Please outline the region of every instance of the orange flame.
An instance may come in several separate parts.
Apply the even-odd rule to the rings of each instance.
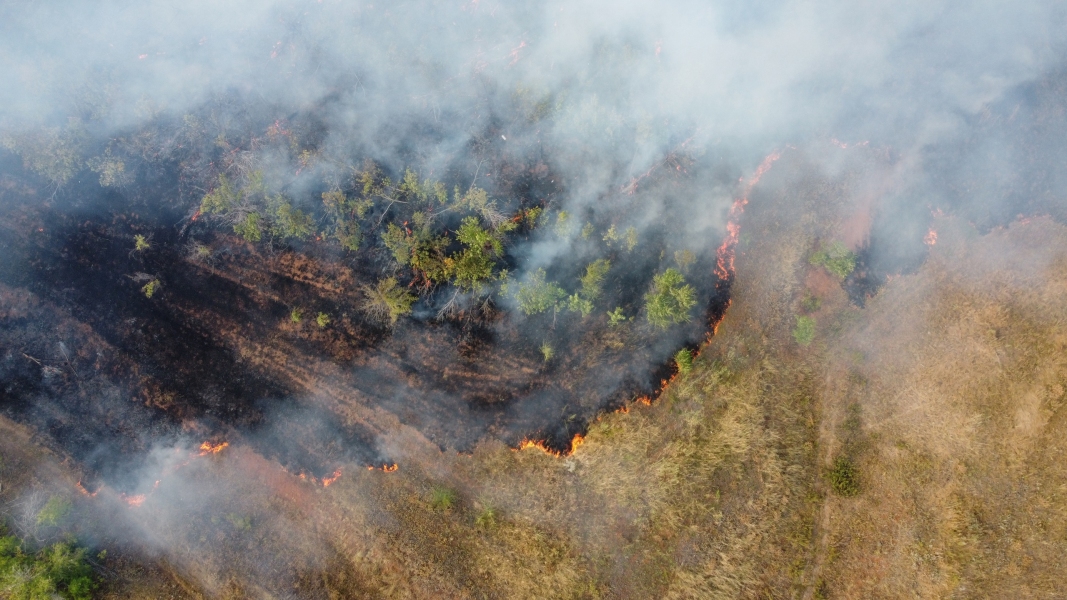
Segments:
[[[197,221],[200,216],[201,216],[201,212],[198,208],[192,217],[191,216],[191,221],[193,222]]]
[[[924,243],[929,246],[934,246],[937,242],[937,231],[931,228],[928,232],[924,239]]]
[[[205,456],[209,454],[218,454],[229,445],[228,442],[223,442],[218,444],[214,444],[210,442],[203,442],[198,449],[200,449],[199,456]]]
[[[535,448],[549,455],[557,458],[574,454],[577,448],[584,443],[584,436],[579,433],[572,438],[569,450],[561,452],[549,448],[543,440],[532,440],[528,438],[524,438],[520,443],[516,451],[521,451],[530,448]]]
[[[322,480],[323,486],[327,487],[333,483],[340,478],[342,473],[341,469],[336,469],[332,475],[333,476],[324,477]]]
[[[383,472],[394,472],[398,470],[398,465],[395,463],[390,466],[384,464],[382,468]]]
[[[144,503],[147,498],[146,494],[140,494],[132,496],[128,496],[122,493],[121,498],[122,500],[132,507],[136,507],[140,506]]]
[[[95,497],[99,490],[91,493],[84,487],[80,481],[75,485],[81,494],[90,497]]]
[[[734,263],[736,246],[739,240],[740,227],[739,220],[749,200],[749,196],[752,190],[762,177],[771,167],[774,162],[780,158],[780,153],[776,151],[766,157],[761,163],[746,184],[742,196],[733,203],[729,213],[727,228],[728,235],[718,249],[717,254],[717,265],[714,273],[722,280],[730,279],[734,272]]]

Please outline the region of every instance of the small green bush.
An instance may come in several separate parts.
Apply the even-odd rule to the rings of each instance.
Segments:
[[[455,491],[443,486],[436,486],[432,489],[430,502],[431,506],[434,510],[450,510],[458,503],[458,497]]]
[[[682,349],[677,352],[674,358],[675,358],[676,365],[679,373],[683,374],[687,374],[692,370],[693,362],[693,355],[691,351],[687,349]]]
[[[138,234],[134,236],[135,246],[135,251],[141,252],[150,249],[150,244],[144,235]]]
[[[673,324],[688,322],[691,318],[690,311],[696,304],[696,293],[694,288],[686,283],[681,272],[673,268],[668,268],[662,273],[654,276],[650,291],[645,296],[647,315],[648,320],[652,325],[661,329],[665,329]]]
[[[416,299],[414,295],[408,293],[404,287],[400,286],[395,276],[379,280],[375,287],[363,285],[362,290],[366,299],[366,303],[363,309],[371,317],[383,323],[394,325],[401,316],[409,314]]]
[[[292,323],[297,324],[301,323],[303,319],[303,310],[299,308],[293,308],[290,314],[290,319]]]
[[[803,346],[807,346],[813,341],[815,334],[815,318],[808,316],[798,316],[796,320],[796,325],[792,334],[797,343]]]
[[[59,524],[70,512],[72,508],[72,504],[70,500],[62,496],[56,495],[50,497],[46,504],[38,513],[36,520],[37,525],[42,526],[54,526]]]
[[[475,520],[475,525],[485,529],[491,529],[497,525],[497,511],[490,506],[487,506],[480,511]]]
[[[860,491],[860,483],[858,470],[852,460],[846,456],[838,456],[835,460],[832,467],[829,471],[827,477],[832,490],[837,494],[844,497],[852,497],[858,495]]]
[[[142,291],[147,298],[152,298],[154,294],[158,291],[161,286],[161,284],[158,279],[154,279],[148,283],[141,288]]]
[[[558,303],[567,297],[566,292],[556,282],[545,281],[546,274],[544,269],[538,269],[529,275],[529,279],[524,283],[520,284],[516,296],[520,311],[525,315],[531,315],[545,312],[550,309],[558,308]]]
[[[316,321],[317,325],[321,328],[325,328],[331,321],[330,316],[323,312],[319,312],[316,317]]]
[[[843,280],[855,269],[857,256],[846,248],[842,242],[834,242],[828,246],[824,246],[819,250],[813,253],[809,261],[812,265],[822,266],[834,275]]]
[[[555,356],[555,351],[553,347],[548,341],[542,343],[540,347],[540,351],[543,357],[545,362],[549,361]]]

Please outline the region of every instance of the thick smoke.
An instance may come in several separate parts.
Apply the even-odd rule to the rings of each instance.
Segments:
[[[596,255],[580,231],[584,223],[633,231],[642,243],[665,251],[628,257],[631,272],[649,274],[670,266],[672,251],[693,249],[696,272],[709,273],[739,184],[769,151],[798,146],[828,174],[842,168],[840,147],[864,145],[884,155],[892,178],[872,210],[870,230],[851,242],[873,280],[921,264],[931,210],[953,211],[988,229],[1024,213],[1066,217],[1064,75],[1067,7],[1056,2],[811,3],[790,1],[635,3],[601,2],[320,2],[99,2],[6,4],[0,11],[0,113],[4,172],[38,171],[44,184],[34,201],[82,216],[131,206],[175,230],[152,242],[190,253],[184,227],[217,175],[208,157],[218,144],[267,174],[267,184],[301,206],[320,206],[329,181],[342,186],[367,157],[397,176],[407,167],[457,186],[484,186],[504,208],[517,209],[504,195],[520,186],[504,170],[510,164],[544,169],[554,177],[533,193],[553,212],[573,215],[569,230],[545,226],[509,247],[515,281],[527,280],[543,267],[551,277],[574,279]],[[169,453],[195,447],[206,433],[272,449],[268,458],[321,479],[337,464],[383,464],[403,459],[421,435],[440,446],[468,450],[486,436],[511,443],[546,414],[567,423],[549,434],[568,439],[605,403],[591,399],[576,409],[545,391],[498,414],[476,408],[457,391],[466,373],[453,374],[413,410],[407,372],[383,361],[289,365],[298,378],[327,382],[293,401],[285,384],[262,380],[202,342],[213,380],[182,382],[183,375],[165,373],[167,352],[139,345],[158,372],[136,381],[83,382],[92,362],[89,349],[73,359],[40,341],[37,367],[10,353],[1,367],[5,382],[33,381],[40,368],[67,385],[24,384],[32,408],[5,406],[31,422],[47,422],[73,398],[100,398],[92,412],[122,414],[132,426],[107,440],[73,439],[58,426],[51,433],[109,484],[133,492],[150,489],[157,472],[174,468]],[[207,409],[167,427],[150,411],[169,408],[165,395],[134,391],[182,386]],[[702,322],[649,348],[643,377],[680,345],[700,338]],[[6,285],[29,285],[22,272],[39,272],[40,257],[15,253],[3,271]],[[197,513],[210,496],[182,504],[182,494],[199,485],[191,475],[160,487],[184,508],[164,515]],[[441,357],[433,339],[420,346],[381,341],[390,356],[419,354],[426,365]],[[314,143],[315,160],[304,168],[285,150],[285,131]],[[63,297],[103,312],[105,291],[86,284]],[[619,368],[583,390],[609,394],[635,375]],[[154,548],[179,543],[159,533],[178,522],[134,525]],[[71,231],[71,254],[101,247],[99,231]],[[450,298],[445,294],[421,301],[414,318],[430,322]],[[153,169],[158,156],[195,177],[169,180]],[[257,404],[252,417],[228,417],[237,410],[214,397]],[[199,334],[166,322],[145,338]],[[621,276],[618,291],[647,288],[647,278]],[[480,403],[498,402],[504,387],[478,390]],[[128,393],[150,408],[122,409],[117,399]],[[120,453],[131,460],[123,473],[107,466]],[[6,203],[20,175],[4,175]],[[184,283],[175,273],[163,288],[178,293]],[[100,348],[119,343],[105,333],[91,342]],[[124,160],[123,172],[108,172],[109,156]],[[115,309],[115,313],[148,322],[150,315]],[[406,337],[413,326],[401,322],[393,339]],[[704,301],[715,291],[710,277],[701,287]],[[480,338],[457,336],[452,340],[475,346]],[[34,162],[41,149],[51,151],[51,161]],[[35,316],[43,324],[71,316]]]

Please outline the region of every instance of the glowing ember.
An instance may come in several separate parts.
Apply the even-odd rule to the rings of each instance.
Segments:
[[[384,464],[382,468],[383,472],[394,472],[398,470],[398,465],[395,463],[390,466]]]
[[[200,449],[199,456],[205,456],[211,454],[218,454],[229,445],[228,442],[223,442],[218,444],[214,444],[210,442],[205,442],[200,445],[199,451]]]
[[[548,447],[544,441],[538,440],[523,439],[516,451],[521,451],[530,448],[535,448],[551,456],[559,458],[560,457],[572,455],[575,451],[584,441],[584,436],[576,433],[571,442],[569,451],[563,452],[556,451]]]
[[[322,482],[324,487],[327,487],[339,479],[342,473],[341,469],[337,469],[331,476],[323,477]]]
[[[937,241],[937,231],[931,228],[928,232],[924,239],[924,244],[931,246],[935,245]]]
[[[147,498],[146,494],[140,494],[132,496],[128,496],[124,494],[121,495],[122,500],[132,507],[136,507],[140,506],[144,503]]]
[[[96,491],[91,493],[84,487],[80,481],[76,485],[76,486],[80,493],[86,496],[91,497],[95,497],[97,493]]]

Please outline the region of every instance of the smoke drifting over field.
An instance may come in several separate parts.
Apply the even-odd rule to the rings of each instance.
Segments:
[[[852,151],[882,165],[883,180],[871,182],[870,216],[848,243],[864,274],[847,282],[858,305],[888,274],[916,267],[924,259],[933,211],[960,213],[983,230],[1028,213],[1067,218],[1067,32],[1067,6],[1045,1],[1006,3],[604,2],[194,2],[10,3],[0,9],[1,238],[9,259],[0,274],[10,318],[3,361],[4,412],[41,429],[100,482],[131,494],[152,492],[160,455],[210,439],[246,442],[292,470],[322,482],[340,465],[384,466],[403,461],[414,442],[467,452],[486,440],[538,439],[563,452],[594,416],[656,390],[678,348],[699,344],[729,288],[712,274],[731,208],[765,155],[792,151],[830,175],[853,167]],[[371,207],[351,252],[325,242],[324,193],[366,190],[360,176],[373,171],[399,184],[408,168],[495,229],[508,221],[519,224],[499,252],[492,286],[509,281],[510,294],[435,282],[395,262],[381,240],[390,222],[411,237],[416,217],[400,202]],[[220,176],[310,217],[308,239],[247,244],[237,238],[248,215],[201,215],[203,197],[225,186]],[[654,277],[671,267],[683,271],[698,300],[691,322],[650,335],[643,302]],[[429,289],[394,326],[360,314],[364,287],[388,276]],[[564,283],[554,309],[522,316],[516,289],[540,278]],[[612,259],[603,291],[580,297],[578,282],[594,260]],[[440,201],[435,235],[460,231],[462,220]],[[486,189],[489,206],[463,195],[476,188]],[[604,316],[617,306],[627,334]],[[134,253],[135,234],[151,249]],[[589,312],[572,307],[597,300]]]

